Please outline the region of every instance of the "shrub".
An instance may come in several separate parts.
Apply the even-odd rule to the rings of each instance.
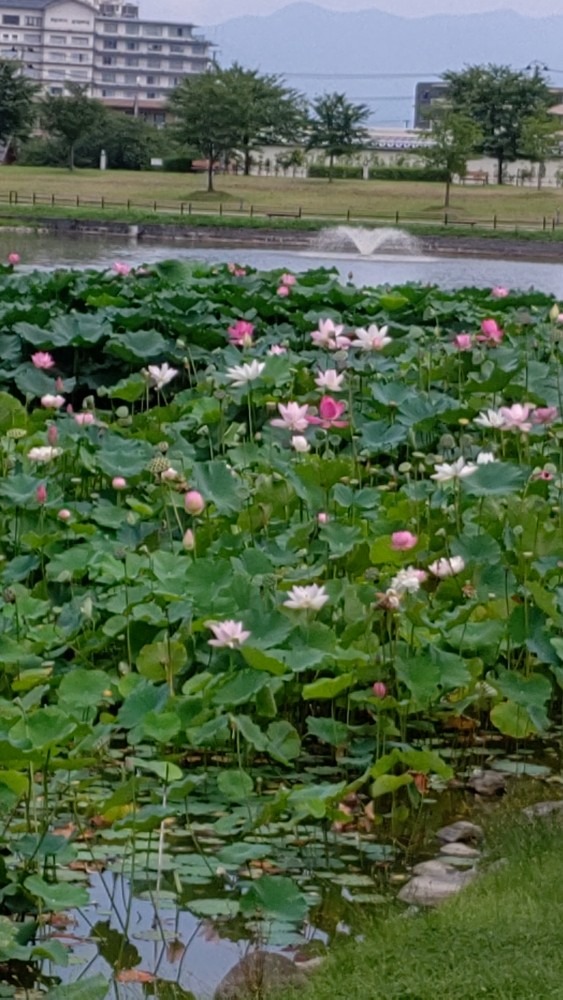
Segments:
[[[358,166],[340,165],[333,166],[332,175],[334,179],[362,179],[363,173],[362,167]],[[329,167],[322,164],[311,164],[308,169],[308,176],[312,178],[328,178],[330,174]]]
[[[422,166],[416,166],[412,167],[404,166],[377,166],[369,169],[369,178],[375,180],[420,181],[445,182],[447,179],[447,172],[438,168],[433,168]]]

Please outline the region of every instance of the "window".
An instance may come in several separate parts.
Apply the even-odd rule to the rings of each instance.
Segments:
[[[157,96],[156,91],[152,90],[148,90],[147,93],[147,99],[156,99]]]
[[[147,50],[150,52],[161,52],[163,48],[162,44],[158,43],[149,43],[147,46]]]
[[[24,42],[32,44],[36,44],[40,43],[41,39],[41,35],[38,33],[24,33],[23,38]]]
[[[63,94],[63,88],[61,87],[56,86],[52,86],[48,89],[50,89],[50,94],[56,96],[62,96]]]
[[[117,41],[113,39],[103,39],[103,49],[116,50],[117,48]]]
[[[102,90],[102,97],[110,98],[115,96],[115,89],[111,88],[105,88],[103,89]]]
[[[19,26],[20,22],[20,17],[15,15],[2,15],[2,24],[12,26]]]
[[[161,59],[153,57],[148,57],[146,61],[147,68],[161,68]]]
[[[116,81],[116,72],[109,72],[105,71],[101,73],[101,78],[102,82],[111,83]]]
[[[125,24],[125,33],[131,35],[139,35],[139,24]]]
[[[118,30],[117,25],[112,23],[105,23],[103,26],[103,30],[104,34],[117,34]]]
[[[86,70],[81,70],[73,69],[69,71],[69,75],[71,79],[80,80],[84,80],[88,79],[88,74]]]
[[[40,17],[30,16],[26,16],[24,19],[24,24],[29,27],[40,27],[42,23],[42,19]]]
[[[49,35],[49,43],[52,45],[66,45],[66,35]]]
[[[153,25],[149,24],[144,24],[142,27],[142,31],[143,35],[155,37],[161,37],[163,33],[162,26]]]
[[[147,85],[153,85],[151,86],[158,85],[159,83],[159,76],[149,75],[146,78]]]
[[[169,62],[169,66],[171,70],[176,69],[183,69],[184,65],[183,59],[175,58],[170,58]]]
[[[71,61],[76,62],[82,63],[88,61],[88,56],[83,53],[71,52]]]
[[[126,58],[125,56],[125,65],[129,67],[137,67],[139,64],[139,59],[140,58],[136,57],[127,56]]]
[[[84,35],[78,35],[74,36],[71,36],[71,44],[74,46],[87,46],[89,41],[88,36]]]
[[[126,43],[125,47],[127,51],[138,51],[139,49],[139,44],[136,42],[126,42]]]
[[[184,53],[185,49],[186,48],[182,45],[176,44],[171,43],[173,44],[170,44],[169,49],[170,53]]]
[[[116,64],[116,60],[114,57],[110,56],[103,56],[102,63],[104,65],[114,65]]]
[[[173,37],[178,38],[182,37],[185,38],[190,38],[192,33],[190,26],[170,26],[168,29],[168,33],[169,37]]]

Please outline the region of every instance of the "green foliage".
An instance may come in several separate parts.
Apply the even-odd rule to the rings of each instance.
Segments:
[[[37,87],[21,73],[19,64],[12,61],[6,61],[0,60],[0,142],[5,143],[14,139],[21,139],[28,136],[33,126],[35,119],[35,109],[34,102],[37,92]]]
[[[421,149],[420,154],[427,162],[430,168],[444,172],[446,182],[445,207],[449,207],[450,197],[450,187],[455,175],[462,177],[466,175],[468,159],[482,140],[483,136],[479,128],[467,114],[458,112],[446,107],[438,110],[431,117],[430,144]]]
[[[345,94],[335,92],[323,94],[312,101],[312,116],[309,123],[307,145],[308,149],[320,149],[325,151],[329,158],[329,180],[333,179],[334,157],[347,155],[366,144],[368,136],[365,126],[370,114],[369,107],[348,101]]]
[[[447,174],[442,165],[438,166],[383,166],[371,167],[369,171],[369,178],[375,180],[437,182],[443,182],[447,180]]]
[[[60,139],[64,142],[67,152],[69,169],[75,169],[75,152],[78,141],[88,134],[102,123],[107,112],[101,102],[87,96],[87,87],[74,83],[66,83],[67,95],[47,95],[42,98],[39,114],[42,126],[49,135]]]
[[[498,164],[498,183],[502,184],[504,163],[517,159],[521,152],[523,130],[528,120],[545,114],[551,102],[551,96],[546,80],[537,70],[532,76],[522,71],[516,71],[506,66],[493,64],[485,66],[471,66],[459,72],[449,71],[443,77],[448,85],[448,100],[454,112],[462,114],[472,120],[482,134],[481,148],[483,152],[495,158]]]
[[[338,164],[332,166],[332,177],[335,179],[344,179],[357,180],[362,178],[363,172],[361,166],[351,166]],[[314,178],[329,178],[331,175],[331,167],[318,163],[309,165],[307,172],[309,177]]]

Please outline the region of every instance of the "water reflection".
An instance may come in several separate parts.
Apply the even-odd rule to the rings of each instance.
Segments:
[[[395,284],[409,281],[437,284],[447,289],[471,285],[490,287],[497,285],[526,290],[531,287],[558,296],[563,294],[563,269],[557,264],[507,260],[382,255],[370,258],[357,254],[341,254],[309,250],[303,251],[249,247],[244,244],[212,245],[194,241],[146,242],[121,236],[107,235],[10,233],[0,230],[0,259],[5,260],[10,250],[20,253],[23,267],[110,267],[116,259],[134,265],[173,258],[221,263],[234,260],[265,270],[283,267],[297,272],[323,265],[336,268],[345,280],[351,270],[356,284]]]

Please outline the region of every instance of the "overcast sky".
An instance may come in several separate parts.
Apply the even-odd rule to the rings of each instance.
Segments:
[[[405,16],[416,17],[438,13],[458,14],[503,9],[511,9],[530,16],[563,15],[563,0],[509,0],[423,0],[374,0],[310,0],[321,6],[335,10],[348,11],[374,8]],[[292,0],[183,0],[179,5],[178,0],[140,0],[142,16],[155,16],[166,7],[173,6],[177,12],[180,5],[186,18],[200,24],[212,24],[247,14],[268,14],[287,5]]]

